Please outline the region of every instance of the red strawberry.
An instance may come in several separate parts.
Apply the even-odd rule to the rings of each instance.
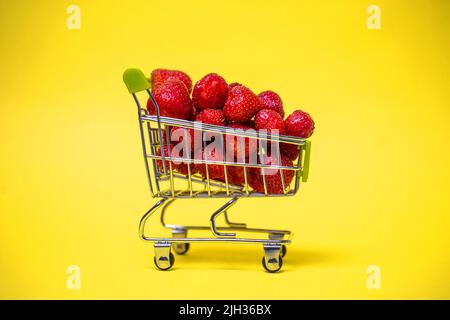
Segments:
[[[292,161],[293,161],[298,158],[299,153],[298,146],[294,144],[282,143],[280,143],[280,150],[283,155],[288,159]]]
[[[164,146],[164,156],[169,158],[170,154],[169,149],[170,151],[172,150],[172,146],[170,145],[169,147],[166,143]],[[164,169],[162,160],[156,160],[157,166],[161,172],[164,172]],[[170,167],[169,162],[171,161],[165,160],[166,169],[168,174],[169,174]],[[160,147],[157,151],[157,155],[160,156],[161,156],[161,149]],[[172,170],[176,170],[177,166],[173,163],[172,164]]]
[[[162,140],[164,144],[167,144],[167,136],[166,132],[168,132],[169,134],[169,141],[170,143],[170,132],[172,131],[173,127],[168,125],[164,125],[166,126],[163,126],[161,131],[162,133]],[[159,134],[157,134],[157,138],[159,141]]]
[[[239,125],[239,126],[241,125],[249,128],[253,128],[254,130],[254,120],[253,119],[243,122],[228,122],[228,126],[235,125]]]
[[[146,106],[149,114],[152,115],[156,115],[156,110],[152,101],[150,97],[147,101],[147,105]]]
[[[193,106],[192,107],[192,112],[191,119],[189,120],[195,121],[195,119],[198,113],[196,108]]]
[[[182,150],[178,155],[175,149],[172,152],[172,158],[173,158],[172,162],[172,166],[175,166],[175,170],[184,175],[188,175],[189,173],[188,167],[190,167],[190,171],[191,175],[195,173],[196,173],[196,169],[194,163],[190,162],[189,161],[188,159],[192,159],[191,158],[190,154],[187,160],[185,158]]]
[[[251,119],[245,123],[246,125],[252,128],[255,128],[255,124],[254,119]]]
[[[230,83],[228,86],[228,88],[230,91],[233,87],[237,86],[241,86],[243,85],[237,82],[232,82],[234,83]]]
[[[218,109],[205,109],[197,115],[196,120],[206,124],[210,124],[214,125],[223,126],[225,125],[225,118],[222,111]],[[221,138],[220,134],[218,133],[206,132],[205,131],[204,136],[205,141],[215,141],[216,138]],[[197,148],[201,147],[197,143]],[[203,137],[199,133],[199,137]]]
[[[152,71],[151,76],[151,80],[152,90],[153,90],[159,85],[165,82],[170,78],[175,78],[183,82],[188,90],[188,92],[191,92],[192,88],[192,81],[190,77],[185,73],[181,71],[176,70],[160,69],[156,69]]]
[[[249,173],[249,169],[247,168],[237,166],[233,166],[229,165],[228,167],[227,165],[227,173],[228,181],[230,184],[239,185],[244,185],[245,181],[244,170],[246,170],[247,174],[247,182],[249,182],[250,178]]]
[[[269,132],[273,132],[277,133],[281,135],[285,134],[285,124],[280,114],[272,110],[268,109],[262,109],[256,114],[255,119],[255,128],[258,130],[265,129]],[[273,131],[277,129],[279,131]]]
[[[165,145],[164,146],[164,156],[169,156],[169,146]],[[161,170],[163,170],[162,160],[157,160],[156,163],[157,163],[157,167]],[[158,148],[156,155],[159,156],[161,156],[161,148]],[[166,168],[168,168],[168,161],[166,161]],[[171,147],[170,148],[171,150]]]
[[[285,113],[283,108],[283,104],[281,99],[279,95],[272,91],[268,90],[262,92],[258,95],[261,105],[261,109],[269,109],[274,111],[280,114],[281,118],[284,118]]]
[[[195,167],[193,163],[189,163],[184,159],[183,154],[178,155],[173,149],[174,149],[171,144],[169,148],[167,144],[164,145],[164,156],[167,157],[171,156],[173,161],[165,160],[167,173],[169,174],[170,167],[170,163],[173,171],[177,171],[184,175],[188,175],[188,164],[191,169],[191,174],[195,174]],[[165,172],[164,171],[163,164],[162,160],[157,160],[157,166],[161,173]],[[157,151],[157,155],[161,157],[161,150],[160,147]],[[169,152],[170,149],[170,154]]]
[[[242,147],[242,139],[235,135],[227,134],[225,137],[225,141],[227,156],[228,161],[242,162],[242,156],[245,151],[245,159],[248,160],[250,154],[256,154],[257,150],[257,139],[244,138],[244,150]],[[232,124],[227,127],[231,127],[230,128],[243,130],[244,132],[248,130],[254,130],[253,128],[244,124],[240,124],[236,123],[237,124]]]
[[[189,120],[192,114],[192,106],[189,94],[184,84],[180,80],[171,79],[157,86],[153,91],[154,98],[160,109],[160,116]],[[155,114],[155,108],[150,98],[147,104],[147,108],[150,114]]]
[[[283,194],[283,187],[282,183],[281,176],[279,169],[272,169],[266,168],[264,170],[266,182],[267,192],[269,194]],[[262,169],[258,168],[250,168],[250,179],[249,184],[255,191],[260,193],[264,193],[264,184],[263,180]],[[283,170],[283,176],[286,189],[291,183],[295,175],[295,171],[291,170]],[[280,160],[273,156],[267,156],[263,162],[266,165],[280,165]],[[291,166],[294,164],[289,160],[282,156],[281,159],[281,166]]]
[[[210,147],[202,151],[201,156],[201,160],[218,161],[224,161],[224,156],[221,150]],[[224,166],[219,164],[207,164],[210,179],[224,181],[225,179]],[[206,172],[206,163],[196,163],[195,166],[196,171],[198,172],[205,178],[207,177]]]
[[[188,168],[188,164],[190,168],[190,174],[192,175],[196,173],[196,169],[194,164],[193,163],[189,163],[183,159],[184,160],[179,160],[182,162],[178,165],[177,170],[178,172],[183,175],[188,175],[189,173]]]
[[[175,145],[179,143],[184,143],[184,138],[186,134],[187,140],[187,148],[188,147],[191,154],[194,150],[194,130],[192,129],[183,128],[179,127],[172,127],[170,131],[170,139],[171,143]],[[185,148],[186,146],[182,146]]]
[[[225,116],[227,120],[234,122],[245,122],[251,119],[256,113],[260,107],[260,102],[258,98],[251,90],[244,86],[237,85],[230,90],[226,101],[223,110]]]
[[[219,75],[214,73],[210,73],[197,82],[194,87],[192,95],[193,105],[199,110],[210,109],[222,109],[227,98],[228,90],[228,86],[225,80]]]
[[[224,126],[226,121],[224,115],[222,111],[217,109],[206,109],[197,114],[195,121],[200,121],[207,124],[217,125],[220,126]]]
[[[290,115],[286,118],[285,122],[287,135],[289,135],[304,138],[309,138],[313,134],[315,125],[313,120],[309,114],[300,110],[296,110]]]

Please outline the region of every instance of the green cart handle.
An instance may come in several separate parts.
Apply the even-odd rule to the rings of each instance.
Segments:
[[[305,150],[303,166],[301,175],[303,183],[304,182],[308,181],[310,162],[311,144],[311,142],[310,141],[306,141],[305,144]]]
[[[151,87],[150,83],[143,73],[140,69],[131,68],[124,71],[123,76],[123,80],[127,87],[129,92],[132,94],[149,89]]]

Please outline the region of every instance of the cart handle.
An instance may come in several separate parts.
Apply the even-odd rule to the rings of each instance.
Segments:
[[[143,73],[140,69],[132,68],[125,70],[123,74],[123,80],[126,85],[128,90],[131,94],[146,90],[150,88],[151,87],[150,83]]]
[[[138,109],[139,120],[142,121],[141,114],[141,110],[140,105],[135,93],[146,90],[152,102],[155,107],[158,124],[158,129],[159,137],[162,149],[164,149],[164,144],[162,132],[159,107],[149,89],[151,86],[149,81],[141,70],[136,68],[131,68],[126,70],[123,74],[123,80],[126,85],[128,90],[133,96],[136,102]],[[165,157],[163,151],[162,156],[162,161],[164,173],[167,174]],[[142,130],[142,124],[141,126],[141,133],[142,141],[144,141]]]
[[[303,183],[304,181],[305,183],[308,179],[309,173],[310,160],[311,146],[311,140],[310,142],[309,140],[305,142],[305,148],[304,161],[301,175]]]

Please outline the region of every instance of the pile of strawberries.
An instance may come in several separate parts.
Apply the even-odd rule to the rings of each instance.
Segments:
[[[161,116],[202,122],[207,124],[223,126],[243,130],[266,130],[267,132],[304,138],[309,138],[314,132],[314,121],[308,113],[300,110],[295,111],[284,119],[285,113],[282,101],[278,94],[270,90],[261,92],[257,95],[244,85],[235,82],[228,84],[223,77],[215,73],[208,74],[201,79],[193,86],[191,78],[182,71],[162,69],[154,69],[151,75],[152,94],[159,107]],[[246,168],[230,165],[224,170],[224,165],[214,164],[208,164],[208,175],[210,179],[225,181],[226,177],[228,182],[237,185],[244,185],[244,170],[247,170],[247,177],[249,185],[257,192],[264,192],[264,187],[262,173],[260,168]],[[192,129],[186,129],[171,127],[171,146],[165,145],[164,155],[168,156],[175,144],[183,141],[184,137],[188,138],[187,144],[191,147],[188,155],[191,160],[199,158],[203,160],[224,161],[226,155],[219,149],[204,148],[200,143],[201,150],[195,150],[194,137],[197,133]],[[243,159],[248,160],[250,156],[258,153],[256,139],[245,138],[244,148],[237,136],[228,136],[224,138],[225,150],[232,152],[239,163]],[[281,159],[265,151],[264,161],[258,159],[258,164],[292,166],[299,153],[296,145],[280,143]],[[283,193],[281,176],[277,169],[265,169],[267,193],[272,194],[278,194]],[[196,172],[206,178],[207,171],[204,163],[189,163],[177,161],[171,163],[173,169],[184,175],[188,174],[188,164],[192,174]],[[286,186],[290,184],[294,176],[294,170],[283,170],[284,181]],[[148,113],[156,115],[156,110],[150,98],[147,104]],[[162,169],[162,160],[157,164]]]

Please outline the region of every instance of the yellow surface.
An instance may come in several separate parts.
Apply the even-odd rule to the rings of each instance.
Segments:
[[[450,5],[445,1],[327,1],[319,2],[281,1],[97,1],[77,0],[81,13],[81,30],[69,30],[66,26],[68,1],[1,1],[0,8],[1,89],[0,94],[0,298],[321,298],[450,298],[449,225],[449,165],[449,71]],[[120,78],[126,67],[140,67],[148,74],[155,67],[179,68],[189,73],[195,81],[208,72],[217,72],[230,81],[240,81],[258,92],[270,88],[281,94],[288,112],[301,108],[311,113],[316,122],[310,180],[295,198],[244,200],[233,208],[231,217],[254,226],[290,228],[296,233],[281,274],[267,274],[261,268],[262,247],[245,245],[194,244],[187,256],[178,257],[172,272],[157,272],[153,266],[153,247],[137,238],[137,224],[141,215],[156,201],[148,196],[134,104]],[[184,201],[173,205],[172,222],[208,222],[208,216],[222,201]],[[369,30],[366,26],[367,8],[371,3],[381,6],[381,30]],[[68,265],[78,265],[81,270],[81,290],[69,290],[66,286]],[[381,267],[381,289],[369,290],[366,285],[369,264]]]

